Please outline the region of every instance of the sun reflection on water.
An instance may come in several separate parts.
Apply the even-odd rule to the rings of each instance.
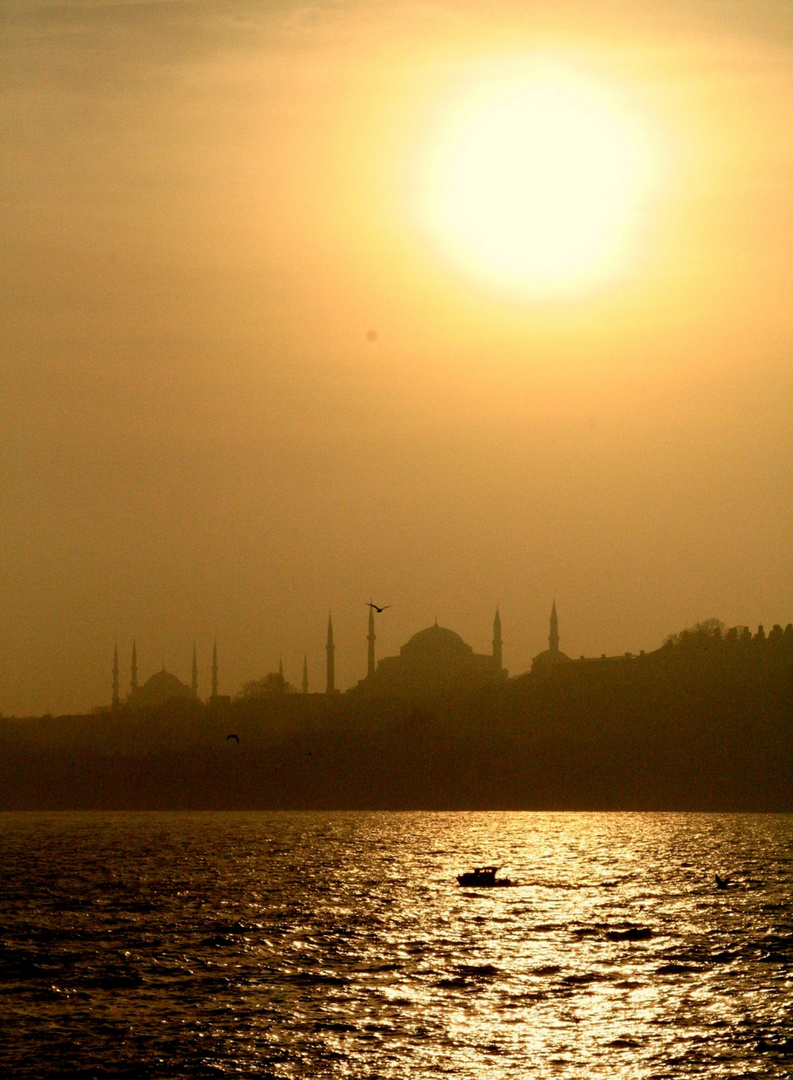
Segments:
[[[492,814],[252,814],[43,819],[31,845],[31,822],[0,821],[5,858],[5,924],[0,973],[13,992],[6,999],[0,1067],[20,1078],[34,1077],[37,1040],[47,1039],[51,1059],[60,1070],[137,1066],[176,1075],[366,1076],[553,1077],[788,1076],[793,951],[791,818],[751,816]],[[495,890],[460,889],[454,875],[483,862],[499,863],[517,885]],[[714,889],[713,869],[734,873],[737,887],[726,892]]]

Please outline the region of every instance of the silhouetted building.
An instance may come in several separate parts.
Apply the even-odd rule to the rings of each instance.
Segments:
[[[532,672],[538,671],[557,665],[571,662],[571,658],[559,650],[558,618],[554,599],[550,619],[549,648],[533,658],[532,667]]]
[[[367,677],[359,682],[351,692],[382,696],[409,697],[433,696],[453,692],[471,690],[507,679],[508,673],[501,665],[502,646],[500,617],[497,611],[494,622],[493,655],[478,654],[456,633],[437,624],[418,632],[402,647],[398,656],[384,657],[375,666],[371,662]],[[373,638],[372,617],[370,614],[370,661],[373,661]]]
[[[218,691],[218,660],[217,643],[215,638],[213,643],[213,647],[211,673],[211,692],[208,703],[209,707],[214,711],[225,708],[230,705],[231,699],[230,695],[220,695]]]
[[[369,624],[367,640],[368,644],[367,676],[372,676],[375,671],[375,639],[374,608],[370,606],[369,611]]]
[[[136,646],[136,642],[133,638],[131,664],[131,694],[134,694],[138,687],[138,672]]]
[[[211,700],[218,698],[218,667],[217,644],[215,639],[213,646],[213,654],[211,674]]]
[[[196,696],[191,688],[163,668],[146,681],[143,685],[136,686],[131,692],[127,701],[130,708],[156,708],[174,699],[180,699],[197,700]]]
[[[335,648],[333,638],[332,618],[329,612],[326,649],[327,666],[326,691],[327,694],[332,694],[336,692],[335,681]]]
[[[118,649],[117,643],[114,648],[112,682],[112,709],[115,711],[119,709],[120,705],[119,674]]]

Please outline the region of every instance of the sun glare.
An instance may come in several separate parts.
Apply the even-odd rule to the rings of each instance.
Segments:
[[[532,294],[569,292],[620,274],[629,266],[637,212],[646,187],[642,149],[633,124],[606,95],[574,79],[545,76],[478,89],[472,99],[458,106],[432,151],[424,218],[441,249],[465,272],[515,291]]]

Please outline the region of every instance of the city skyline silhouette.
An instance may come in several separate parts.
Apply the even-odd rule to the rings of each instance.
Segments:
[[[106,700],[108,645],[145,641],[147,670],[184,671],[182,650],[221,642],[229,688],[282,662],[298,686],[305,653],[310,673],[324,672],[326,637],[317,612],[333,610],[339,687],[361,679],[358,612],[367,599],[390,605],[377,641],[388,656],[436,618],[483,655],[495,606],[510,614],[504,665],[514,672],[544,648],[547,597],[564,606],[568,656],[650,651],[676,629],[715,615],[728,625],[784,623],[793,607],[790,491],[784,466],[789,438],[792,259],[785,239],[793,165],[791,29],[778,5],[536,4],[531,20],[516,0],[488,7],[447,0],[402,9],[395,34],[391,4],[309,10],[293,2],[257,8],[246,1],[45,5],[9,0],[4,9],[4,217],[1,455],[4,533],[0,609],[0,711],[11,715],[84,711]]]

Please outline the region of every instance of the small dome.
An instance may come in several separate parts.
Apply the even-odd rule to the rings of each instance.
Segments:
[[[532,665],[532,670],[536,669],[547,668],[571,662],[571,658],[557,649],[549,649],[542,652],[533,658]]]

